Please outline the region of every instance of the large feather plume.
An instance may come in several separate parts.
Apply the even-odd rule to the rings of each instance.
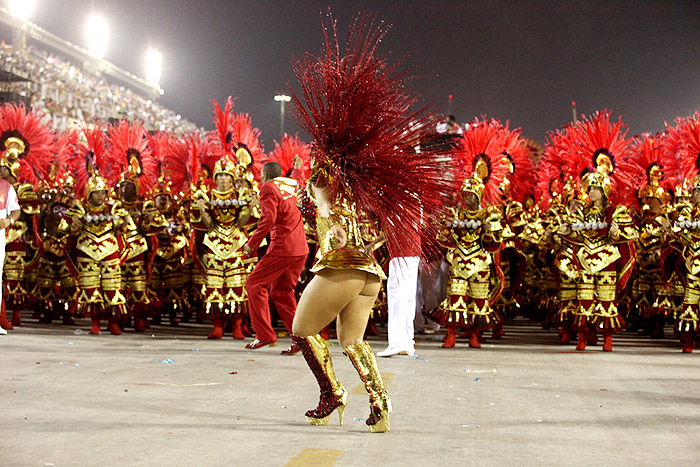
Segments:
[[[121,119],[117,124],[111,125],[108,130],[108,151],[106,155],[109,159],[110,167],[108,173],[104,174],[113,186],[117,185],[122,177],[135,179],[138,183],[140,194],[145,196],[154,185],[157,179],[157,163],[148,144],[147,134],[141,122],[130,122]],[[130,170],[130,166],[135,163],[134,160],[138,161],[139,168],[137,174]]]
[[[291,90],[295,113],[300,125],[314,139],[312,157],[329,175],[329,195],[338,203],[344,198],[355,203],[360,210],[379,221],[391,254],[396,254],[411,240],[410,230],[420,230],[421,212],[429,219],[438,213],[447,194],[453,197],[458,181],[452,172],[454,167],[449,153],[438,145],[424,144],[435,138],[435,119],[427,116],[425,108],[413,113],[409,109],[420,100],[417,95],[407,88],[407,75],[379,56],[378,48],[388,29],[384,25],[375,27],[375,22],[365,15],[359,15],[351,24],[343,53],[338,37],[337,24],[329,12],[323,22],[324,42],[319,57],[308,53],[294,61],[294,70],[301,89],[300,93]],[[431,246],[433,233],[427,233],[422,239]],[[421,153],[415,152],[420,145]]]
[[[691,179],[700,172],[700,112],[696,112],[692,117],[684,117],[676,119],[676,127],[666,124],[668,134],[664,144],[666,152],[670,154],[674,154],[677,158],[681,167],[681,175],[687,179]]]
[[[70,169],[75,175],[75,192],[78,197],[84,198],[86,194],[86,188],[89,178],[95,174],[101,174],[108,171],[109,165],[108,159],[105,155],[106,142],[106,136],[102,127],[97,124],[90,126],[84,124],[79,127],[78,142],[75,147],[75,152],[70,161]]]
[[[462,179],[473,176],[476,164],[480,160],[487,160],[488,174],[483,180],[484,188],[484,201],[489,204],[499,204],[503,198],[503,193],[499,186],[509,172],[509,160],[505,153],[508,148],[507,140],[508,132],[497,119],[477,118],[467,125],[456,149],[455,154],[462,167]]]
[[[569,124],[560,129],[548,133],[543,155],[539,162],[537,169],[537,183],[536,188],[537,198],[543,209],[547,209],[554,195],[561,195],[565,184],[573,184],[576,190],[580,190],[580,177],[582,172],[590,167],[590,160],[572,156],[579,153],[578,143],[580,128],[574,124]]]
[[[665,150],[665,135],[660,133],[656,135],[644,134],[636,137],[630,145],[631,153],[629,157],[622,159],[618,161],[620,188],[620,202],[629,206],[639,206],[638,191],[650,182],[649,176],[653,167],[658,167],[664,175],[658,184],[670,193],[675,185],[680,182],[680,168],[678,160],[674,154]]]
[[[521,129],[510,130],[507,121],[504,130],[505,134],[504,141],[504,148],[503,152],[509,157],[513,167],[513,172],[510,176],[510,190],[509,197],[518,202],[523,203],[528,196],[534,196],[534,185],[533,181],[536,177],[535,167],[532,158],[532,152],[525,139],[523,138]]]
[[[172,184],[172,189],[174,194],[188,194],[192,188],[197,185],[201,167],[201,158],[204,147],[204,142],[198,133],[192,133],[181,139],[172,139],[165,157],[165,173],[166,179],[170,180]]]
[[[25,146],[24,152],[18,158],[20,169],[16,179],[21,183],[28,183],[36,187],[40,180],[47,178],[55,149],[54,145],[55,135],[49,130],[50,122],[42,125],[43,114],[35,111],[28,111],[23,104],[8,103],[0,106],[0,148],[4,149],[6,140],[11,137],[16,137],[22,140]]]
[[[301,181],[305,183],[308,179],[311,172],[310,160],[311,144],[302,141],[297,133],[293,136],[285,133],[280,143],[275,141],[275,147],[269,155],[268,160],[276,162],[280,164],[283,176],[290,176],[294,167],[294,160],[297,156],[302,160],[302,165],[299,174]]]

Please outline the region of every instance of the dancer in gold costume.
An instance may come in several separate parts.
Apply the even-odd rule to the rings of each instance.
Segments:
[[[348,393],[336,379],[328,344],[318,333],[337,317],[338,340],[364,383],[370,399],[370,414],[366,422],[371,433],[388,431],[391,403],[370,346],[363,340],[363,335],[384,274],[364,244],[360,225],[367,220],[379,225],[391,253],[398,252],[407,230],[419,230],[421,214],[427,219],[434,219],[447,193],[455,185],[446,181],[452,162],[436,149],[417,153],[414,149],[435,125],[426,118],[407,111],[417,97],[405,88],[404,77],[396,74],[396,68],[377,56],[377,48],[386,32],[360,17],[353,25],[348,36],[346,56],[342,56],[335,21],[329,17],[324,53],[319,57],[308,55],[296,62],[295,70],[301,89],[304,102],[292,91],[295,110],[301,126],[314,138],[313,169],[308,188],[318,205],[316,218],[320,258],[311,270],[317,273],[301,295],[293,324],[293,339],[302,352],[319,385],[321,393],[318,407],[305,413],[307,422],[317,425],[325,425],[333,411],[338,410],[341,423],[343,411],[348,402]]]

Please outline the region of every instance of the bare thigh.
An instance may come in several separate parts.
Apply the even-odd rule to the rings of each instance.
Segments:
[[[343,326],[340,321],[345,318],[348,333],[358,325],[346,314],[345,309],[361,311],[367,307],[367,316],[364,320],[365,325],[381,283],[376,276],[365,272],[351,269],[335,270],[327,269],[319,272],[312,280],[304,291],[299,301],[292,328],[295,335],[302,336],[308,336],[316,334],[340,315],[339,326]],[[372,294],[368,309],[366,302],[370,300]],[[339,327],[339,337],[342,335]]]

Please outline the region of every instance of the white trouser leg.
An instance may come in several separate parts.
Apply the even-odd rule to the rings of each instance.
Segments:
[[[417,283],[418,275],[419,257],[401,257],[391,259],[389,266],[389,273],[387,283],[388,307],[388,348],[398,348],[404,350],[414,350],[414,329],[413,325],[415,316]]]

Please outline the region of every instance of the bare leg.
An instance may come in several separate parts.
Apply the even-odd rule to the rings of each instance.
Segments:
[[[299,301],[292,327],[293,334],[301,337],[315,335],[336,318],[349,304],[362,295],[362,304],[369,299],[373,300],[378,292],[380,285],[379,278],[367,272],[347,269],[349,270],[321,270],[313,279],[305,289]],[[345,318],[351,330],[355,329],[358,320],[363,322],[360,332],[360,340],[364,331],[371,308],[371,301],[364,318]],[[369,283],[376,283],[374,294],[369,297],[372,291],[366,289]],[[360,303],[356,303],[351,306],[351,310],[357,310]],[[348,333],[355,335],[352,331],[348,330]]]
[[[372,308],[381,286],[381,282],[376,276],[368,274],[368,279],[365,286],[359,295],[350,301],[340,313],[337,322],[337,327],[338,339],[342,347],[346,348],[351,345],[359,343],[363,341],[364,334]]]

